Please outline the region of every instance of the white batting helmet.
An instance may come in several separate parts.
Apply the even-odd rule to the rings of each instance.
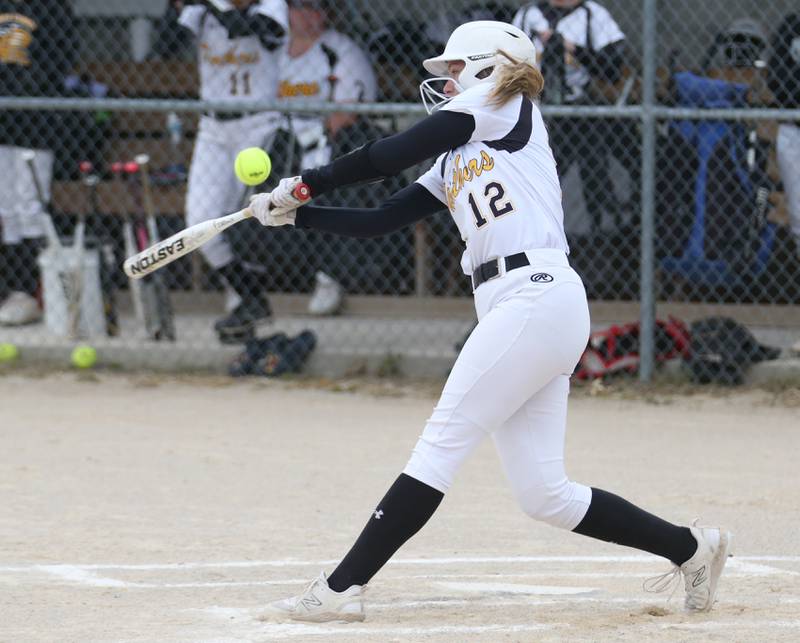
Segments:
[[[536,53],[534,44],[524,32],[511,24],[495,21],[472,21],[464,24],[455,29],[447,41],[444,51],[441,55],[422,61],[424,68],[436,77],[424,81],[420,87],[423,103],[430,113],[450,99],[431,86],[431,81],[450,80],[448,73],[448,62],[463,61],[465,66],[458,76],[452,79],[461,92],[480,83],[492,81],[501,66],[511,61],[497,52],[501,50],[518,61],[526,61],[535,66]]]

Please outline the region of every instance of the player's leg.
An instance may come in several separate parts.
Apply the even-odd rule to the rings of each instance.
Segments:
[[[37,258],[44,244],[45,207],[49,201],[53,167],[53,153],[47,150],[36,150],[34,163],[40,185],[44,194],[44,204],[40,201],[33,178],[24,159],[24,148],[3,146],[2,163],[4,205],[3,230],[4,242],[7,246],[9,269],[11,276],[11,293],[0,309],[0,325],[18,325],[33,322],[41,319],[42,313],[37,297],[40,279]]]
[[[800,126],[794,123],[784,123],[779,125],[776,143],[776,155],[786,200],[790,227],[794,240],[797,259],[800,260]],[[800,339],[791,347],[794,353],[800,354]]]
[[[235,154],[231,150],[231,142],[227,140],[222,125],[204,117],[201,122],[189,172],[186,206],[187,227],[238,209],[241,189],[232,170]],[[240,301],[237,307],[228,315],[219,320],[215,325],[222,341],[238,341],[251,335],[256,322],[271,315],[269,304],[264,295],[263,280],[260,275],[244,266],[235,256],[226,235],[219,235],[202,246],[201,251],[212,270],[216,271],[237,294]]]
[[[377,506],[354,545],[328,579],[320,578],[303,595],[271,605],[273,610],[299,620],[363,620],[359,587],[363,587],[405,542],[421,529],[437,508],[460,466],[485,436],[500,426],[538,390],[559,373],[569,372],[574,366],[588,337],[589,323],[584,290],[576,277],[574,282],[559,284],[536,297],[523,290],[505,299],[482,318],[465,344],[452,370],[439,401],[422,434],[404,471]],[[342,617],[337,610],[345,607],[352,612]],[[558,338],[558,341],[542,341],[544,337]]]
[[[238,305],[226,316],[216,322],[215,327],[222,341],[237,342],[244,341],[252,336],[257,323],[268,319],[273,315],[266,293],[266,268],[261,261],[253,261],[242,254],[242,248],[233,243],[230,235],[226,235],[226,241],[231,249],[232,260],[221,269],[221,273],[228,283],[235,289],[239,299]],[[236,156],[240,150],[251,147],[259,147],[266,150],[270,149],[276,133],[279,120],[260,114],[256,114],[224,124],[229,167],[232,167]],[[233,177],[232,172],[228,192],[232,210],[238,209],[244,203],[249,192],[247,188]],[[241,236],[233,237],[241,242]]]
[[[776,154],[787,203],[791,230],[795,240],[797,255],[800,259],[800,125],[784,123],[779,126],[776,144]]]
[[[618,496],[600,489],[590,488],[569,480],[564,469],[564,445],[569,387],[568,375],[559,375],[539,391],[492,436],[515,497],[523,510],[533,518],[576,533],[646,551],[665,558],[682,567],[687,580],[687,606],[693,609],[709,609],[726,553],[725,535],[716,530],[702,530],[675,525],[647,512]],[[709,564],[707,582],[702,586],[692,585],[702,564]]]

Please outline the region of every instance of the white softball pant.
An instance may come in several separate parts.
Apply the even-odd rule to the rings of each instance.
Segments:
[[[234,164],[237,153],[246,147],[261,147],[268,150],[272,144],[279,122],[279,117],[269,112],[226,121],[201,116],[189,173],[186,202],[186,222],[188,226],[233,212],[242,207],[246,188],[235,176]],[[233,260],[233,253],[225,235],[219,235],[201,247],[201,251],[212,268],[217,269]]]
[[[1,145],[0,150],[0,219],[2,223],[2,241],[6,244],[16,244],[25,239],[32,239],[44,236],[46,215],[45,204],[41,203],[38,197],[33,179],[26,163],[23,158],[26,148]],[[50,150],[35,150],[34,164],[39,182],[44,194],[45,203],[49,202],[54,160],[54,155]]]
[[[564,252],[553,250],[528,251],[532,266],[511,271],[502,277],[482,284],[474,294],[479,322],[460,353],[437,404],[403,472],[444,493],[449,488],[460,465],[487,435],[491,435],[516,499],[523,510],[532,517],[571,531],[583,519],[591,499],[591,489],[567,479],[563,463],[569,378],[589,339],[589,313],[584,287],[578,275],[569,266]],[[544,273],[553,281],[532,281],[531,276]]]
[[[776,144],[776,153],[781,177],[787,201],[791,229],[797,243],[797,248],[800,253],[800,126],[784,123],[779,126]]]

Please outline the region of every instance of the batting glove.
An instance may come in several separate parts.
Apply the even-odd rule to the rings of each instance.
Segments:
[[[309,201],[310,197],[306,199],[302,199],[295,195],[295,191],[302,182],[301,177],[297,176],[282,179],[272,192],[270,198],[274,209],[277,213],[281,213],[295,210]]]
[[[272,226],[295,225],[296,209],[286,210],[279,210],[273,207],[270,193],[259,193],[250,197],[249,207],[254,216],[263,226]]]

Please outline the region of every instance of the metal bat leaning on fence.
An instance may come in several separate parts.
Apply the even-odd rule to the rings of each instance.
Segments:
[[[185,229],[127,259],[124,263],[123,268],[126,274],[133,279],[139,279],[183,256],[196,249],[231,226],[243,220],[253,216],[248,207],[237,212],[196,224]],[[308,200],[310,191],[307,185],[300,183],[295,190],[295,195],[302,200]]]
[[[168,288],[163,275],[154,273],[145,280],[142,287],[143,305],[145,312],[145,324],[148,335],[157,341],[163,339],[174,341],[176,337],[173,312]],[[149,244],[157,244],[159,240],[158,230],[155,217],[155,208],[152,197],[149,175],[150,157],[146,154],[141,154],[136,156],[133,163],[129,164],[132,171],[135,167],[141,183],[140,201],[144,214],[143,227],[138,230],[138,236],[143,243],[139,247],[143,249]]]

